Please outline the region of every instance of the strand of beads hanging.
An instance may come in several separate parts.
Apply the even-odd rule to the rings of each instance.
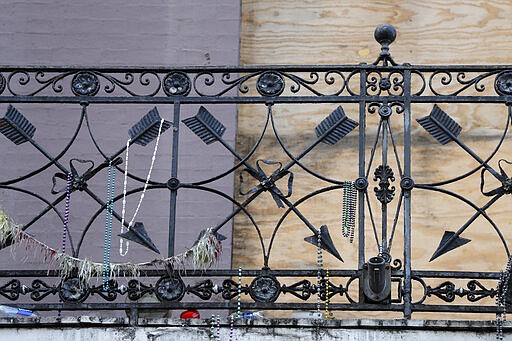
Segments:
[[[512,264],[512,256],[510,256],[508,260],[506,268],[504,272],[502,271],[500,275],[500,279],[498,283],[497,290],[498,294],[496,296],[497,311],[496,314],[496,326],[497,330],[496,334],[496,338],[503,341],[503,325],[506,320],[507,304],[507,293],[509,289],[509,284],[511,276]]]
[[[108,244],[107,251],[107,261],[109,272],[109,276],[110,278],[111,262],[111,253],[112,233],[113,221],[114,203],[113,201],[115,197],[116,172],[116,169],[114,165],[110,161],[110,167],[112,170],[112,180],[110,196],[109,215],[109,231],[107,243]]]
[[[329,269],[327,266],[326,270],[325,287],[326,292],[325,297],[325,318],[328,319],[333,319],[334,317],[332,313],[329,309],[330,299],[329,295],[330,295],[329,275]]]
[[[232,341],[233,340],[234,328],[234,317],[232,313],[230,316],[230,328],[229,337],[229,341]]]
[[[323,260],[321,244],[321,236],[320,229],[317,233],[317,312],[320,313],[321,303],[321,284],[322,276]]]
[[[352,243],[354,238],[355,228],[355,218],[357,198],[356,194],[357,192],[354,185],[354,181],[343,181],[343,189],[342,212],[342,235],[347,238],[349,238],[350,243]]]
[[[144,186],[134,213],[128,225],[127,229],[129,230],[133,225],[139,211],[147,189],[153,169],[155,161],[163,126],[165,120],[161,118],[155,145],[151,160],[151,162],[146,179]],[[125,232],[125,228],[124,226],[125,222],[126,204],[126,194],[128,167],[128,163],[129,147],[131,143],[131,139],[128,139],[126,144],[125,167],[124,175],[123,194],[122,214],[121,225],[121,234]],[[128,253],[129,243],[130,242],[126,241],[126,250],[123,251],[123,240],[124,239],[120,238],[120,255],[124,257]]]
[[[68,172],[66,182],[66,193],[65,204],[64,221],[63,226],[62,241],[61,254],[65,254],[66,250],[67,238],[69,222],[70,208],[71,185],[72,183],[72,176],[71,172]],[[59,319],[60,319],[62,315],[62,311],[59,309],[57,313]]]
[[[237,312],[236,317],[239,318],[241,317],[241,301],[242,283],[242,269],[240,266],[238,269],[238,286],[237,291],[238,289],[237,296]]]
[[[104,243],[103,266],[103,290],[106,291],[108,290],[108,284],[110,272],[111,248],[112,229],[113,213],[113,202],[115,191],[115,175],[116,175],[114,166],[112,165],[112,161],[109,162],[107,181],[107,192],[105,218],[105,228]]]
[[[215,340],[215,314],[213,314],[210,319],[210,331],[209,336],[210,340]]]
[[[216,335],[216,340],[219,341],[220,341],[220,316],[221,315],[217,314],[216,319],[216,324],[217,322],[216,328],[217,326]]]
[[[71,185],[72,181],[72,175],[69,171],[67,175],[66,190],[65,207],[64,222],[63,226],[62,243],[61,253],[65,254],[66,250],[66,247],[68,228],[69,223],[70,207]]]
[[[128,167],[129,155],[129,150],[131,139],[128,139],[126,143],[125,158],[124,178],[123,185],[123,190],[122,211],[122,215],[120,233],[121,234],[125,233],[125,225],[124,227],[125,222],[126,204],[127,182]],[[127,249],[123,250],[123,242],[124,242],[123,238],[119,238],[120,243],[119,246],[119,254],[124,257],[128,253],[129,247],[129,241],[126,241],[126,248]]]

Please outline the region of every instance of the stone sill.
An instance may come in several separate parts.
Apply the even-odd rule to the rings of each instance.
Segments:
[[[484,331],[491,332],[496,330],[495,321],[457,320],[407,320],[403,319],[389,320],[363,319],[334,319],[330,320],[322,319],[296,319],[292,318],[282,319],[274,319],[256,318],[235,320],[235,326],[254,327],[304,328],[319,327],[323,329],[366,329],[409,330],[438,330],[455,331],[459,330],[470,331]],[[115,318],[110,317],[104,318],[93,316],[80,316],[78,317],[64,317],[60,319],[56,317],[26,318],[18,318],[0,317],[0,328],[32,328],[36,327],[44,328],[52,326],[66,327],[103,327],[108,328],[122,326],[131,326],[128,318],[119,317]],[[139,318],[138,327],[210,327],[210,319],[192,319],[188,320],[160,318]],[[512,332],[512,321],[504,322],[503,329]],[[224,318],[221,322],[222,327],[229,326],[229,319]]]

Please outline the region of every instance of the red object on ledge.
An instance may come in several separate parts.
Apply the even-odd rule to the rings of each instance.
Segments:
[[[198,311],[196,310],[187,310],[183,312],[182,312],[180,316],[181,319],[196,319],[200,318],[200,315]]]

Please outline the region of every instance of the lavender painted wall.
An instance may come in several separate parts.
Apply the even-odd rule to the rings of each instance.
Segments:
[[[186,1],[150,0],[136,2],[116,0],[103,1],[51,0],[0,0],[0,65],[50,65],[119,66],[237,65],[239,60],[240,0],[190,0]],[[178,212],[176,236],[176,254],[192,245],[201,229],[216,224],[232,210],[232,205],[224,200],[201,193],[180,190],[178,197]],[[63,105],[17,104],[16,106],[37,128],[35,137],[38,143],[55,155],[63,148],[77,123],[81,110],[79,105]],[[206,146],[180,123],[180,150],[178,178],[183,182],[202,179],[230,168],[233,163],[232,157],[217,145]],[[114,152],[126,142],[128,129],[153,107],[149,105],[89,105],[88,112],[91,125],[100,146],[109,152]],[[167,222],[169,211],[169,190],[148,191],[139,214],[153,240],[165,257],[167,253]],[[0,166],[1,181],[37,168],[44,160],[39,153],[27,144],[16,146],[0,135],[0,152],[4,159]],[[6,190],[0,192],[0,206],[19,223],[24,223],[44,206],[38,201]],[[84,218],[97,209],[98,205],[81,193],[73,193],[71,200],[70,230],[77,233],[83,228]],[[28,231],[52,246],[59,249],[62,227],[55,215],[48,214]],[[82,256],[101,262],[103,250],[104,218],[102,213],[95,221],[86,240]],[[168,130],[162,137],[152,179],[165,182],[170,176],[172,131]],[[130,170],[142,178],[146,176],[155,142],[145,147],[134,146],[130,153]],[[71,157],[101,161],[85,130],[83,129],[64,161],[65,165]],[[225,138],[234,146],[236,127],[236,106],[208,107],[227,127]],[[136,262],[151,260],[156,255],[132,243],[128,259],[117,256],[118,241],[114,237],[112,262],[129,260]],[[29,184],[30,189],[44,194],[51,200],[51,176],[59,170],[54,167]],[[41,260],[29,258],[26,262],[12,263],[8,250],[1,250],[0,261],[3,267],[32,268],[37,267]],[[219,267],[225,268],[231,265],[231,224],[221,230],[229,239],[223,243],[224,251]],[[107,175],[104,171],[88,186],[105,199]],[[233,192],[233,177],[226,177],[213,186],[227,193]],[[172,105],[157,105],[162,118],[172,121]],[[195,115],[198,106],[185,106],[181,108],[182,118]],[[138,196],[132,196],[127,205],[127,216],[131,218]],[[122,174],[117,172],[116,195],[122,192]],[[119,223],[114,223],[114,236],[118,233]],[[8,104],[0,104],[2,116]],[[114,209],[121,211],[120,202]]]

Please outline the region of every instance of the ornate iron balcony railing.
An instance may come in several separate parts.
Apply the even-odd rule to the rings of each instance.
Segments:
[[[374,33],[383,50],[374,64],[319,66],[197,67],[168,68],[116,67],[0,67],[0,103],[10,104],[0,124],[5,152],[29,145],[46,159],[35,169],[0,181],[2,193],[18,192],[45,205],[18,226],[10,226],[7,217],[3,228],[4,256],[17,244],[38,250],[51,263],[50,270],[0,270],[0,293],[5,302],[36,310],[131,310],[133,318],[139,309],[205,309],[298,310],[319,308],[328,298],[330,310],[401,311],[408,319],[413,312],[463,312],[494,313],[503,310],[492,303],[498,294],[502,305],[508,300],[509,267],[503,276],[497,270],[471,271],[471,260],[461,256],[460,262],[468,262],[467,271],[417,270],[413,263],[413,192],[439,193],[459,201],[473,211],[458,230],[446,230],[432,248],[431,261],[470,242],[463,234],[479,220],[496,233],[495,245],[484,245],[510,256],[505,230],[492,216],[491,207],[512,193],[512,181],[506,170],[510,160],[502,154],[512,114],[512,66],[421,66],[395,63],[388,49],[396,37],[392,26],[382,25]],[[196,265],[208,266],[213,261],[226,226],[238,215],[244,215],[257,233],[262,249],[261,269],[241,269],[244,284],[238,283],[239,269],[184,270],[175,252],[179,195],[184,190],[213,194],[233,205],[233,211],[223,219],[210,221],[193,248],[181,257],[195,256]],[[170,192],[168,224],[168,256],[142,263],[110,264],[111,221],[122,222],[126,228],[121,237],[159,253],[151,234],[142,223],[144,216],[131,223],[114,205],[148,191]],[[157,144],[159,137],[171,136],[172,154],[169,179],[147,180],[128,171],[125,176],[139,185],[125,193],[102,198],[89,183],[100,174],[112,182],[116,172],[121,179],[129,146]],[[425,130],[439,145],[454,144],[474,163],[453,177],[424,182],[412,171],[413,134]],[[273,243],[287,217],[296,216],[312,235],[304,239],[318,249],[318,264],[307,269],[279,269],[269,266]],[[232,157],[235,164],[207,179],[187,181],[179,171],[180,131],[190,131],[207,145],[215,143]],[[116,105],[131,107],[150,104],[157,106],[129,129],[130,141],[119,141],[115,152],[96,139],[88,114],[92,107]],[[324,224],[316,226],[302,210],[304,202],[333,191],[343,192],[343,234],[356,240],[358,250],[354,268],[344,267],[345,256],[335,245],[333,231]],[[314,128],[315,137],[298,154],[287,146],[275,123],[275,106],[325,104],[331,108]],[[26,117],[32,103],[53,108],[81,108],[78,123],[63,150],[55,152],[38,144],[35,132],[38,127]],[[456,105],[489,106],[504,121],[495,144],[484,157],[468,146],[454,109]],[[226,105],[256,105],[267,112],[253,146],[244,155],[224,137],[226,127],[215,108]],[[313,156],[322,162],[331,162],[313,151],[320,145],[334,146],[342,144],[353,135],[357,152],[356,177],[345,179],[332,178],[306,165],[303,158]],[[57,223],[65,226],[69,217],[69,196],[77,193],[97,207],[80,231],[63,230],[68,252],[63,255],[59,235],[42,236],[36,232],[41,219],[50,212],[57,215]],[[263,197],[283,210],[268,241],[263,238],[259,224],[250,212],[250,203]],[[91,262],[81,256],[81,250],[100,214],[107,216],[105,240],[110,250]],[[288,163],[254,158],[265,135],[272,134],[288,158]],[[324,184],[299,198],[293,195],[298,184],[294,177],[296,168]],[[73,145],[84,142],[82,134],[88,134],[95,154],[102,161],[95,165],[88,156],[73,154]],[[235,174],[239,179],[236,194],[223,192],[214,185],[216,181]],[[476,177],[475,188],[460,194],[449,186]],[[338,259],[340,265],[327,271],[320,262],[326,253]],[[51,198],[37,179],[51,172]],[[401,254],[391,249],[398,230],[402,236]],[[62,115],[48,115],[47,124],[58,128]],[[156,295],[157,303],[138,302],[144,295]],[[181,108],[191,105],[198,114],[184,116]],[[172,105],[172,117],[165,117],[160,107]],[[127,123],[122,117],[108,117],[119,125]],[[34,154],[28,147],[22,150],[31,158]],[[103,278],[95,285],[93,277]],[[489,197],[483,205],[478,202]],[[286,297],[299,299],[291,302]]]

